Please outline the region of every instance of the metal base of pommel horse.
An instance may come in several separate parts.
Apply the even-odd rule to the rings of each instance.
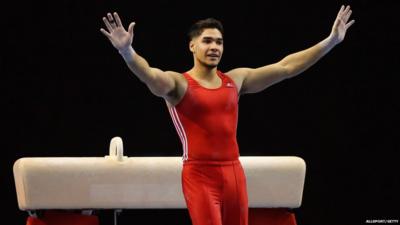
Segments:
[[[30,213],[26,224],[33,225],[60,225],[64,224],[75,225],[98,225],[98,217],[90,215],[93,210],[108,209],[114,210],[114,224],[117,224],[117,216],[123,209],[182,209],[186,208],[181,185],[181,178],[182,162],[181,157],[128,157],[123,155],[122,138],[116,137],[111,140],[109,154],[104,157],[26,157],[18,159],[14,164],[13,171],[19,209]],[[247,156],[239,157],[246,174],[249,205],[249,225],[296,225],[295,216],[290,210],[301,206],[306,167],[304,160],[296,156],[272,157],[253,157]],[[46,212],[42,215],[38,215],[38,212]]]

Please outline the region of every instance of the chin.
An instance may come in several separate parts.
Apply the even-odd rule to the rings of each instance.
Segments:
[[[219,61],[217,62],[210,62],[205,64],[206,66],[211,67],[217,67],[219,65]]]
[[[212,69],[218,66],[218,63],[211,63],[213,64],[209,63],[211,64],[205,64],[205,66],[211,69]]]
[[[206,67],[212,69],[218,66],[219,65],[219,61],[200,61],[201,64]]]

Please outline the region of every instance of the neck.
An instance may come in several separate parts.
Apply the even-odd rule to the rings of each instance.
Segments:
[[[214,78],[217,73],[217,67],[209,67],[197,65],[196,64],[193,68],[188,71],[188,73],[200,79],[205,80],[210,80]]]

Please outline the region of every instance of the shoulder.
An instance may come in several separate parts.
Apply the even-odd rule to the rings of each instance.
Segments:
[[[234,81],[238,89],[238,92],[241,93],[241,89],[243,82],[245,78],[249,73],[250,69],[248,68],[235,68],[237,69],[233,69],[225,73],[224,74]]]
[[[244,77],[245,76],[250,72],[251,68],[247,68],[244,67],[240,68],[236,68],[229,71],[225,73],[227,75],[234,78],[240,77]]]
[[[181,73],[173,71],[165,71],[165,74],[173,80],[176,87],[180,85],[184,85],[188,82],[187,81],[183,73]]]
[[[186,92],[188,86],[188,82],[183,73],[180,73],[172,71],[166,71],[166,72],[174,81],[174,89],[165,96],[164,98],[167,102],[168,103],[172,105],[175,105],[182,99]]]
[[[181,73],[173,71],[165,71],[166,75],[167,73],[169,77],[170,75],[173,79],[182,80],[182,79],[185,80],[183,73]]]

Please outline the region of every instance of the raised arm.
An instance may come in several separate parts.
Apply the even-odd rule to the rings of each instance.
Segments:
[[[165,97],[175,89],[177,80],[180,74],[170,71],[163,71],[159,69],[150,67],[146,60],[134,51],[132,45],[134,34],[133,32],[135,23],[134,22],[130,23],[127,32],[125,29],[118,14],[115,11],[112,16],[111,12],[107,14],[107,17],[103,17],[103,20],[108,31],[102,28],[100,30],[110,41],[112,44],[119,52],[124,59],[129,68],[139,79],[147,85],[153,94],[161,97]]]
[[[330,35],[322,41],[311,47],[302,51],[291,54],[276,63],[253,69],[254,68],[237,68],[226,73],[231,76],[239,86],[241,94],[259,92],[276,83],[285,79],[293,77],[301,73],[317,62],[321,58],[330,51],[330,50],[344,39],[347,30],[354,22],[354,20],[348,21],[352,12],[349,5],[346,7],[342,6],[338,13],[333,25]]]

